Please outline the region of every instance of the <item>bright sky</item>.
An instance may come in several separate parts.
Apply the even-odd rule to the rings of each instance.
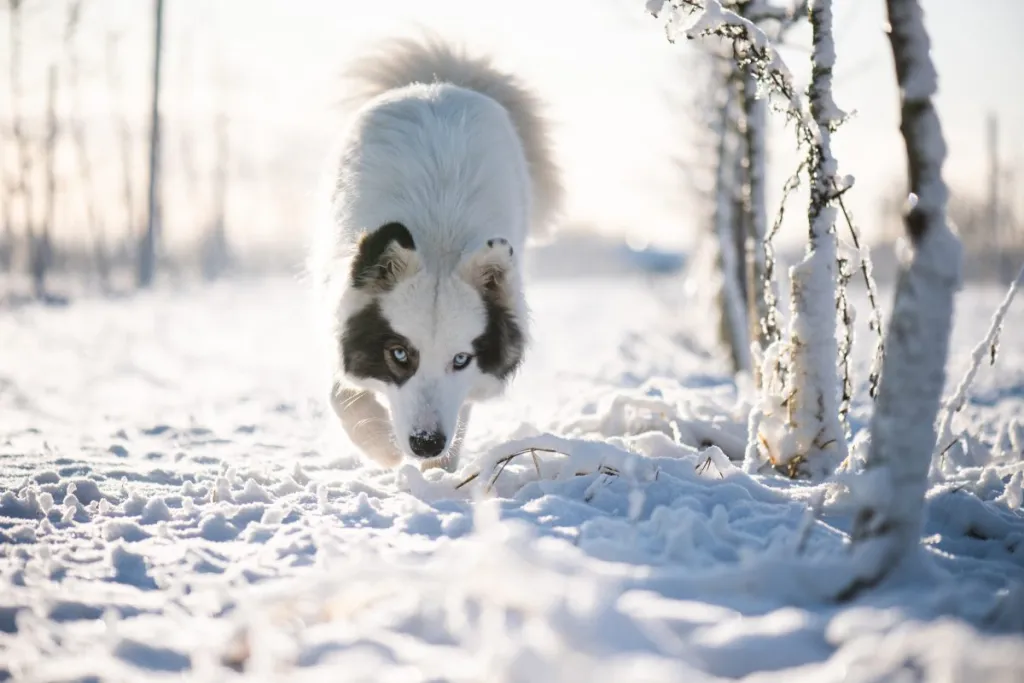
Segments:
[[[551,104],[570,197],[570,216],[603,229],[675,244],[688,242],[700,217],[673,158],[686,155],[701,132],[669,96],[692,98],[695,81],[692,45],[668,45],[658,21],[643,13],[644,0],[520,0],[502,4],[463,0],[215,0],[167,0],[166,95],[168,162],[177,165],[190,142],[201,180],[191,185],[182,177],[168,178],[170,200],[203,190],[202,173],[212,162],[210,127],[217,110],[230,117],[236,185],[230,200],[232,239],[260,241],[301,238],[307,196],[334,128],[330,109],[338,67],[365,42],[415,21],[461,37],[531,80]],[[1002,124],[1001,154],[1005,165],[1024,165],[1024,139],[1013,124],[1024,119],[1024,45],[1017,37],[1024,20],[1023,0],[923,0],[940,82],[939,110],[950,151],[945,174],[952,185],[970,193],[982,193],[986,180],[985,115],[997,111]],[[835,0],[837,51],[836,102],[859,113],[833,140],[842,170],[858,178],[851,204],[870,236],[878,219],[878,201],[902,181],[904,154],[898,131],[897,99],[888,42],[883,30],[884,0]],[[133,120],[144,121],[151,30],[147,4],[136,0],[86,0],[79,45],[83,56],[83,99],[74,109],[91,114],[98,158],[111,159],[111,111],[131,105]],[[792,134],[777,125],[770,140],[770,210],[774,211],[780,186],[796,162],[789,149]],[[798,31],[784,57],[803,85],[806,80],[808,31]],[[108,36],[121,37],[111,65],[125,81],[125,91],[112,98],[105,76]],[[193,203],[168,218],[169,237],[186,235],[200,219]],[[801,239],[800,206],[792,205],[785,235],[790,240]],[[39,54],[61,34],[52,25],[35,29]],[[144,166],[144,148],[136,157],[137,172]]]

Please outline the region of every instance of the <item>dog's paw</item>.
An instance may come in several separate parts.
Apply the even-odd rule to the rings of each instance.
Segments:
[[[487,240],[487,247],[491,249],[502,249],[507,250],[508,256],[511,257],[514,253],[513,248],[506,238],[498,237]]]
[[[421,471],[424,472],[430,469],[440,468],[449,473],[453,473],[457,470],[459,459],[459,455],[455,453],[449,453],[443,456],[423,461],[420,466]]]

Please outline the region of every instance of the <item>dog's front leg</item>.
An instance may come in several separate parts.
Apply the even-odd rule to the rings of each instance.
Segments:
[[[386,409],[371,392],[362,389],[348,388],[335,384],[332,388],[330,399],[333,408],[351,441],[369,457],[384,467],[393,468],[399,465],[403,458],[401,451],[395,446],[392,436],[389,417]]]

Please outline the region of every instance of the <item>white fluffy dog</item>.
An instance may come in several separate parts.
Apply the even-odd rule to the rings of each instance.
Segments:
[[[556,215],[562,194],[538,100],[515,76],[499,71],[486,59],[474,58],[437,39],[396,39],[357,63],[349,73],[356,105],[330,169],[329,215],[318,228],[309,264],[331,322],[332,406],[353,443],[380,465],[394,468],[406,456],[454,470],[471,403],[500,395],[522,361],[528,338],[528,314],[522,287],[522,256],[528,235],[543,232]]]

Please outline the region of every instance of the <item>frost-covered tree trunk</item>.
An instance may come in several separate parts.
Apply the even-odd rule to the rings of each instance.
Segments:
[[[855,518],[852,533],[856,578],[838,597],[847,599],[881,581],[917,548],[922,526],[927,478],[936,437],[935,422],[944,383],[955,292],[959,286],[962,251],[958,238],[950,231],[946,218],[947,190],[941,174],[946,152],[939,119],[930,98],[937,92],[937,76],[929,55],[930,45],[918,0],[887,0],[890,39],[901,96],[901,129],[906,145],[911,194],[909,211],[905,215],[905,233],[915,252],[909,262],[901,266],[887,339],[879,394],[871,424],[871,442],[865,466],[861,506]]]
[[[761,348],[765,348],[771,341],[761,323],[767,319],[767,302],[764,291],[765,275],[765,244],[767,213],[765,199],[765,153],[766,101],[757,97],[758,84],[752,75],[746,74],[743,83],[743,126],[746,156],[744,198],[745,227],[747,231],[745,237],[745,276],[747,291],[746,295],[749,338]],[[755,383],[759,388],[761,384],[760,372],[755,367]]]
[[[723,332],[732,358],[734,371],[745,371],[751,368],[750,351],[750,340],[745,323],[743,294],[741,276],[743,269],[737,248],[736,226],[738,222],[734,204],[737,178],[735,171],[739,156],[732,125],[733,111],[736,106],[735,90],[727,86],[724,89],[725,97],[720,116],[716,122],[716,134],[718,141],[715,180],[715,205],[714,222],[718,243],[722,275],[722,309]]]
[[[227,115],[221,112],[216,115],[214,126],[215,143],[215,164],[213,172],[212,193],[212,208],[210,220],[204,239],[202,258],[204,276],[211,279],[221,276],[229,264],[230,256],[226,235],[226,216],[228,184],[229,145]]]
[[[12,270],[14,239],[14,217],[12,207],[14,194],[11,188],[11,182],[4,176],[0,188],[0,203],[3,213],[3,226],[0,232],[0,271],[7,273]],[[0,152],[7,148],[6,138],[0,137]],[[0,157],[0,165],[4,158]]]
[[[52,65],[48,69],[47,86],[46,130],[43,153],[43,167],[45,180],[43,199],[44,214],[39,233],[31,243],[31,271],[34,293],[37,299],[46,299],[46,278],[51,259],[51,238],[55,216],[56,190],[56,151],[58,135],[58,127],[56,111],[57,73],[56,66]]]
[[[788,386],[785,402],[785,424],[779,424],[782,416],[776,415],[762,425],[774,464],[791,476],[823,477],[831,473],[846,454],[845,436],[839,419],[836,324],[837,247],[834,226],[836,217],[837,165],[831,150],[831,126],[842,117],[832,98],[832,72],[835,60],[832,32],[831,0],[814,0],[809,11],[813,40],[812,80],[807,93],[815,129],[808,148],[808,168],[811,182],[810,191],[808,248],[805,257],[790,270],[792,313],[789,329]]]
[[[137,218],[133,185],[134,171],[132,129],[123,107],[117,107],[116,123],[121,169],[122,198],[125,215],[125,235],[135,235],[137,228]],[[106,49],[106,69],[108,92],[111,100],[117,102],[123,97],[123,89],[120,74],[121,65],[116,53],[117,43],[113,34],[108,34]]]
[[[735,271],[733,276],[737,284],[741,308],[744,336],[749,347],[749,326],[746,321],[747,303],[746,268],[747,213],[745,208],[746,174],[746,144],[742,129],[742,78],[735,78],[729,87],[736,92],[735,101],[735,110],[729,119],[730,128],[729,133],[733,150],[732,160],[733,164],[730,175],[731,181],[729,186],[732,216],[731,232],[734,251],[736,255]]]
[[[697,306],[707,310],[714,318],[704,332],[695,332],[704,343],[724,351],[732,372],[742,372],[750,369],[749,352],[743,297],[742,262],[733,233],[737,219],[734,203],[739,193],[739,179],[736,175],[737,139],[735,93],[727,87],[732,62],[722,51],[713,50],[685,60],[685,73],[688,80],[698,85],[684,106],[690,128],[705,133],[678,158],[678,166],[684,177],[693,200],[690,206],[701,214],[701,229],[683,285]]]
[[[25,262],[37,296],[42,295],[36,270],[39,239],[35,224],[35,209],[36,205],[32,182],[34,162],[29,134],[26,128],[26,117],[22,109],[22,60],[24,55],[22,14],[24,10],[24,0],[8,0],[9,20],[9,81],[10,85],[11,129],[17,160],[12,196],[17,196],[22,206],[22,219],[26,252]]]
[[[78,112],[82,112],[80,82],[81,62],[76,40],[83,10],[83,0],[71,0],[67,7],[67,16],[63,40],[66,59],[66,79],[73,104],[72,109],[75,113],[68,130],[76,160],[79,184],[83,198],[85,220],[90,238],[98,283],[102,291],[108,291],[110,284],[111,263],[105,233],[97,206],[92,160],[89,153],[86,131],[82,117]]]
[[[160,121],[159,102],[161,87],[161,67],[163,43],[163,0],[155,0],[154,11],[154,43],[150,123],[148,209],[147,227],[139,244],[138,285],[145,288],[151,286],[155,275],[156,263],[157,235],[159,228],[159,212],[160,132]]]

